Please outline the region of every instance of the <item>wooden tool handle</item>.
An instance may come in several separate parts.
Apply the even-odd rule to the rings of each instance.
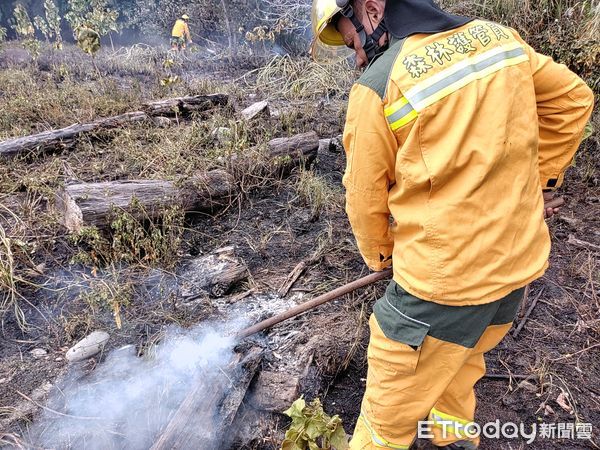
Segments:
[[[340,287],[332,291],[294,307],[283,313],[270,318],[243,330],[236,335],[240,339],[249,336],[271,327],[283,321],[296,316],[302,313],[312,309],[322,304],[326,303],[360,288],[391,277],[392,273],[392,269],[387,269],[383,271],[371,274],[360,279]]]

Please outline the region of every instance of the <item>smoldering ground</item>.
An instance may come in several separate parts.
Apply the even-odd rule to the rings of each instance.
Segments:
[[[232,358],[235,341],[230,329],[240,329],[242,324],[229,324],[226,331],[224,326],[204,326],[189,330],[169,328],[163,341],[139,357],[134,346],[127,346],[113,351],[94,370],[87,374],[85,364],[74,366],[62,381],[56,385],[41,415],[30,428],[28,439],[32,447],[62,449],[146,449],[150,447],[200,376],[207,386],[211,386],[210,380],[218,376]],[[198,423],[192,423],[190,429],[196,430],[196,442],[213,438],[214,423],[209,419],[218,413],[198,415]]]

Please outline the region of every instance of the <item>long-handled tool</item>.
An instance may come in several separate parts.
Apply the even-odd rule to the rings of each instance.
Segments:
[[[297,306],[290,309],[280,314],[267,319],[243,330],[237,334],[237,338],[241,339],[262,331],[290,318],[294,317],[318,306],[331,301],[351,292],[379,281],[390,277],[392,273],[392,269],[387,269],[383,271],[374,273],[352,282]]]
[[[374,273],[320,296],[288,310],[245,329],[238,333],[237,337],[241,339],[269,328],[281,322],[294,317],[316,307],[340,297],[355,290],[373,283],[390,277],[392,273],[392,269],[388,269],[381,272]],[[565,204],[564,198],[557,197],[544,204],[544,208],[559,208]]]
[[[332,291],[295,307],[278,315],[274,316],[243,330],[236,336],[241,339],[264,330],[316,307],[340,297],[355,290],[373,283],[390,277],[392,273],[392,269],[388,269],[381,272],[374,273],[348,284],[338,288]],[[564,198],[557,197],[544,204],[544,208],[559,208],[565,204]]]

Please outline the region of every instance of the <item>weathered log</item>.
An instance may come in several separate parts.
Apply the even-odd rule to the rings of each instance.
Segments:
[[[287,168],[293,166],[297,166],[302,163],[309,164],[316,158],[319,147],[319,138],[316,132],[313,131],[286,138],[277,138],[268,142],[268,156],[281,168]]]
[[[262,167],[257,165],[256,155],[257,153],[262,155],[263,149],[257,147],[243,155],[231,155],[231,166],[236,172],[244,174],[253,174],[258,176],[269,175],[287,175],[294,168],[300,166],[309,167],[317,157],[319,146],[319,139],[317,133],[312,131],[290,137],[278,138],[269,141],[266,146],[266,164]]]
[[[287,372],[261,371],[254,382],[251,393],[249,395],[249,401],[252,406],[257,409],[270,412],[282,413],[297,399],[300,394],[300,388],[301,382],[299,376],[294,376]]]
[[[214,377],[206,377],[201,374],[195,382],[193,391],[187,396],[161,434],[156,440],[150,450],[201,448],[205,450],[216,450],[222,448],[222,443],[226,436],[226,428],[231,424],[262,358],[263,350],[254,346],[242,360],[240,355],[236,354],[231,363]]]
[[[31,152],[39,152],[62,149],[72,147],[76,142],[80,135],[92,133],[97,131],[121,127],[133,123],[145,120],[154,117],[188,117],[191,113],[205,111],[218,106],[226,105],[228,101],[228,96],[224,94],[215,94],[211,95],[201,95],[180,97],[144,103],[142,107],[143,111],[135,111],[112,117],[98,119],[92,122],[83,124],[75,124],[65,128],[55,130],[51,130],[28,136],[6,140],[0,143],[0,157],[13,157],[19,155],[25,155]]]
[[[228,102],[228,96],[224,94],[213,94],[209,95],[201,95],[180,97],[144,103],[142,107],[144,112],[151,116],[186,116],[194,112],[200,112],[208,110],[218,106],[225,106]]]
[[[132,180],[95,183],[83,183],[67,185],[56,194],[55,207],[60,216],[61,223],[71,232],[78,232],[85,226],[95,226],[102,228],[108,225],[116,212],[125,211],[140,219],[147,218],[151,219],[159,217],[166,208],[176,205],[181,207],[184,211],[211,211],[227,205],[235,188],[231,177],[223,170],[215,170],[191,179],[180,185],[172,181],[156,180]]]
[[[31,152],[63,149],[73,146],[79,136],[83,134],[90,133],[102,130],[120,127],[128,124],[142,121],[148,118],[147,114],[140,111],[126,113],[118,116],[100,119],[90,123],[82,124],[75,124],[68,127],[56,130],[51,130],[28,136],[6,140],[0,143],[0,157],[13,157],[19,155],[25,155]]]

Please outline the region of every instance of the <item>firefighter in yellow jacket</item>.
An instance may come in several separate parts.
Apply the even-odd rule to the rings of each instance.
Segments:
[[[583,81],[566,67],[533,50],[513,29],[491,22],[450,15],[428,0],[313,0],[314,54],[345,45],[355,51],[358,65],[367,68],[351,90],[344,135],[347,165],[343,181],[347,191],[347,212],[360,251],[367,265],[376,272],[392,265],[394,276],[383,298],[376,302],[370,324],[367,383],[360,416],[351,443],[351,449],[409,449],[419,431],[441,449],[475,449],[479,442],[474,423],[475,403],[474,385],[485,373],[484,353],[495,347],[509,330],[523,296],[524,287],[543,275],[548,265],[550,237],[544,218],[558,211],[543,206],[560,185],[578,147],[593,107],[593,94]]]
[[[171,43],[172,49],[180,51],[186,49],[186,42],[191,45],[192,41],[191,36],[188,25],[189,16],[185,13],[181,18],[176,21],[173,27],[172,32]]]

